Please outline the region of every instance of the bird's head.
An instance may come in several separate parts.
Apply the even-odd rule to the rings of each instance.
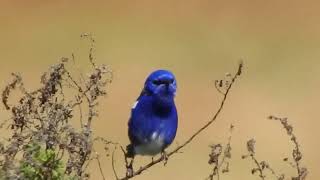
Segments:
[[[166,70],[156,70],[149,75],[145,83],[145,85],[144,89],[150,94],[155,96],[159,98],[172,98],[176,95],[175,94],[177,87],[175,76],[170,71]]]

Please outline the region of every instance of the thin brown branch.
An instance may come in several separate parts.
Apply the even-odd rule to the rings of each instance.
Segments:
[[[254,154],[250,154],[251,159],[252,159],[257,167],[257,168],[254,169],[257,170],[259,173],[259,177],[263,180],[265,179],[265,175],[263,174],[263,170],[261,166],[260,165],[260,164],[256,158],[255,158]]]
[[[243,64],[244,63],[240,62],[238,67],[237,72],[232,78],[230,84],[225,88],[227,88],[224,94],[223,93],[223,98],[218,109],[211,119],[210,121],[209,121],[198,130],[190,137],[183,143],[170,152],[166,153],[168,158],[173,155],[177,153],[183,148],[193,141],[194,139],[195,138],[206,129],[214,122],[215,122],[217,118],[220,114],[224,106],[230,91],[233,85],[237,78],[241,75],[243,66]],[[133,171],[133,173],[128,175],[125,176],[127,177],[119,178],[116,179],[120,180],[127,180],[132,178],[138,175],[155,165],[163,161],[165,159],[162,157],[157,158],[159,159],[154,160],[138,169],[137,171]]]
[[[99,157],[99,155],[97,155],[96,159],[98,163],[98,168],[99,166],[100,173],[103,179],[104,180],[106,179],[103,173],[102,166],[101,168],[101,163]]]
[[[117,148],[116,146],[112,154],[112,168],[114,175],[116,178],[116,179],[120,179],[119,178],[115,169],[115,164],[114,155]]]
[[[247,147],[248,155],[244,155],[243,154],[242,159],[245,159],[249,157],[251,158],[255,165],[255,167],[251,169],[251,174],[256,174],[257,172],[259,173],[259,177],[263,180],[264,180],[266,176],[263,173],[263,172],[265,168],[265,164],[267,163],[263,162],[265,161],[259,162],[255,156],[255,143],[256,143],[255,139],[251,139],[247,141]]]

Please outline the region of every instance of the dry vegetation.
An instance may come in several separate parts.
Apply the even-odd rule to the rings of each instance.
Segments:
[[[60,63],[52,66],[41,78],[41,87],[35,90],[29,90],[25,89],[21,75],[13,74],[13,79],[4,90],[2,94],[2,101],[7,110],[11,112],[11,118],[3,123],[1,127],[8,127],[6,130],[10,136],[5,142],[1,142],[0,147],[0,166],[2,170],[1,176],[7,179],[85,179],[89,177],[89,174],[85,173],[88,165],[93,157],[93,143],[96,141],[101,141],[106,144],[112,143],[100,138],[93,138],[91,125],[93,121],[97,116],[96,108],[98,105],[98,99],[106,94],[106,88],[111,81],[112,77],[112,71],[105,65],[98,66],[94,63],[93,56],[93,44],[89,53],[89,59],[91,70],[86,77],[80,73],[77,79],[68,68],[68,62],[72,66],[75,61],[74,55],[69,58],[62,58]],[[16,102],[10,102],[13,91],[20,91],[22,95]],[[77,128],[70,122],[76,117],[82,128]],[[92,45],[94,41],[89,35],[83,35],[82,38],[90,38]],[[88,112],[82,112],[84,108]]]

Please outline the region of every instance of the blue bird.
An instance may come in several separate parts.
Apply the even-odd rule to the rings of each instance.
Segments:
[[[131,143],[127,147],[127,157],[133,157],[138,154],[141,155],[149,155],[153,156],[159,153],[164,153],[164,151],[173,141],[176,135],[178,124],[178,117],[174,99],[177,87],[175,76],[170,71],[164,70],[157,70],[150,74],[145,82],[144,87],[134,106],[132,107],[131,116],[128,123],[128,135]]]

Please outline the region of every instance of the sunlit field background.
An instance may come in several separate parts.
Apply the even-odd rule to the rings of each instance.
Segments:
[[[129,0],[113,1],[95,1],[64,0],[50,1],[30,0],[26,1],[0,0],[0,86],[2,90],[10,78],[10,72],[22,73],[27,87],[36,88],[39,84],[41,74],[62,57],[70,57],[73,52],[79,66],[84,72],[90,68],[87,59],[89,42],[80,39],[80,34],[85,32],[93,34],[96,40],[96,49],[95,54],[97,63],[109,64],[114,72],[113,82],[108,89],[108,96],[101,101],[99,118],[94,122],[95,134],[125,145],[129,142],[127,136],[127,124],[131,106],[140,92],[146,76],[155,69],[163,68],[172,70],[176,75],[178,82],[178,91],[176,101],[179,112],[179,127],[177,136],[171,148],[182,142],[208,121],[218,107],[221,97],[214,87],[214,80],[223,78],[227,72],[235,72],[239,60],[243,59],[245,64],[244,73],[234,87],[223,112],[217,121],[179,154],[170,158],[166,168],[161,163],[134,179],[148,180],[153,179],[204,179],[212,171],[207,163],[210,143],[227,143],[228,129],[231,123],[235,126],[232,143],[232,159],[230,166],[230,173],[220,176],[221,180],[259,179],[251,175],[252,161],[242,160],[240,156],[246,153],[246,141],[253,137],[257,140],[257,157],[261,160],[267,160],[274,169],[284,173],[295,173],[288,164],[282,162],[282,158],[291,156],[292,145],[280,123],[266,119],[270,114],[289,118],[289,122],[293,125],[304,155],[302,163],[307,166],[309,172],[308,179],[315,180],[320,178],[319,168],[320,164],[319,142],[320,132],[319,114],[320,88],[320,3],[316,1],[241,1],[191,0],[133,1]],[[110,157],[103,157],[102,164],[107,179],[113,179]],[[118,173],[124,175],[123,157],[121,151],[116,151],[116,167]],[[92,179],[101,179],[97,166],[94,162],[90,170]],[[137,157],[136,168],[152,159],[149,157]],[[4,107],[1,107],[0,118],[8,117]],[[103,154],[103,149],[98,146],[97,150]]]

